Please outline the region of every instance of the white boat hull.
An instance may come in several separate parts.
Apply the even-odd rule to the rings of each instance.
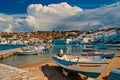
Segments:
[[[83,74],[87,76],[88,77],[95,78],[99,76],[103,70],[107,67],[108,63],[109,62],[98,62],[100,61],[96,62],[91,62],[85,61],[87,62],[83,61],[66,61],[54,56],[53,55],[53,59],[58,65],[67,70],[70,72],[75,72]]]

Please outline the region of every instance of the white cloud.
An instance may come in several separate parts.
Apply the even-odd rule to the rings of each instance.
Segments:
[[[82,9],[78,7],[74,6],[73,7],[66,3],[67,2],[63,2],[59,4],[51,4],[47,6],[44,6],[40,4],[32,4],[28,6],[27,11],[27,15],[24,14],[22,15],[17,14],[13,15],[9,15],[11,16],[2,14],[0,16],[0,31],[9,31],[7,32],[14,31],[27,31],[40,30],[44,31],[47,30],[51,30],[56,27],[62,22],[59,22],[66,18],[77,14],[83,11],[82,10]]]
[[[51,30],[55,27],[59,25],[59,21],[61,21],[61,20],[66,18],[77,14],[83,11],[82,10],[82,9],[78,7],[74,6],[75,7],[72,7],[68,4],[65,2],[63,2],[59,4],[51,4],[47,6],[44,6],[40,4],[33,4],[29,5],[27,9],[28,17],[26,19],[27,23],[32,27],[32,26],[37,30]]]
[[[15,22],[14,21],[14,18],[13,18],[8,15],[0,14],[0,31],[5,31],[9,28],[10,28],[9,32],[10,31],[12,27],[11,23]]]
[[[28,24],[25,24],[25,20],[21,18],[25,17],[20,15],[17,16],[16,14],[14,15],[8,15],[0,13],[0,32],[4,32],[2,31],[6,32],[19,31],[26,31],[28,29],[29,31],[29,27]],[[20,18],[20,16],[21,16],[21,17]]]
[[[30,31],[43,30],[41,31],[50,30],[68,30],[77,29],[75,30],[82,29],[88,30],[91,29],[100,29],[106,27],[120,27],[120,21],[119,23],[120,17],[120,2],[114,3],[115,4],[105,6],[100,8],[89,10],[83,11],[81,8],[74,6],[73,7],[66,3],[67,2],[61,2],[63,3],[55,4],[51,4],[47,6],[44,6],[40,4],[32,4],[28,6],[27,10],[27,14],[19,15],[20,14],[10,15],[0,14],[0,31],[4,31],[8,32],[15,31]]]
[[[12,27],[14,27],[10,24],[8,24],[7,28],[3,29],[3,32],[13,32]]]
[[[5,19],[1,17],[0,18],[1,23],[2,22],[6,22],[6,19]]]
[[[110,27],[108,28],[113,27],[119,27],[120,29],[120,21],[119,23],[120,17],[120,2],[116,2],[118,3],[115,3],[111,5],[107,5],[107,6],[95,9],[89,10],[84,11],[79,14],[73,16],[65,19],[62,24],[64,27],[63,27],[59,26],[56,28],[54,29],[58,30],[59,29],[64,30],[64,28],[67,30],[70,29],[68,30],[75,29],[82,29],[86,30],[95,29],[99,29],[107,27],[107,28]],[[66,26],[67,28],[65,28]]]
[[[51,4],[47,6],[44,6],[40,4],[32,4],[28,6],[27,11],[28,14],[36,17],[41,17],[46,15],[47,17],[56,16],[54,17],[59,16],[61,17],[62,16],[67,17],[68,16],[75,15],[80,12],[83,11],[81,8],[77,7],[76,6],[72,7],[68,4],[65,2],[63,2],[59,4]]]

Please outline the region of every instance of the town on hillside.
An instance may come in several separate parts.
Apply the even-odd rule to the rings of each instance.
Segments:
[[[87,43],[120,43],[120,28],[107,28],[109,29],[94,30],[86,31],[82,30],[78,30],[64,31],[42,31],[26,32],[10,32],[12,33],[4,32],[0,32],[0,44],[32,44],[38,42],[43,43],[41,42],[49,43],[62,44],[60,43],[65,44],[69,44],[69,43],[73,44],[80,43],[78,44]]]

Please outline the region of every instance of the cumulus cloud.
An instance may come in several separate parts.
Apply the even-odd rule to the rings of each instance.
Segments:
[[[3,32],[12,32],[12,27],[14,27],[10,24],[8,24],[7,28],[3,29]]]
[[[1,23],[2,22],[6,22],[6,19],[5,19],[1,17],[0,18]]]
[[[10,15],[0,14],[0,31],[4,31],[8,32],[15,31],[36,31],[40,30],[44,31],[49,30],[75,30],[82,29],[86,30],[95,29],[100,29],[106,27],[120,27],[119,25],[120,25],[119,21],[120,19],[120,2],[115,3],[111,5],[109,5],[99,8],[90,10],[86,10],[84,11],[80,8],[75,6],[71,6],[65,2],[61,2],[63,3],[55,4],[51,4],[47,6],[44,6],[40,4],[32,4],[28,6],[27,10],[27,14],[25,14],[19,15],[21,14]]]
[[[25,19],[23,19],[24,15],[8,15],[0,13],[0,32],[7,32],[20,31],[30,31],[30,29],[28,25],[28,24],[25,23]]]
[[[14,22],[14,18],[13,18],[8,15],[0,14],[0,31],[6,31],[8,28],[12,28],[11,22],[12,24]],[[11,31],[10,29],[9,31]]]
[[[47,6],[44,6],[40,4],[32,4],[28,6],[27,10],[28,16],[26,20],[26,23],[27,21],[29,25],[34,27],[34,28],[38,30],[38,29],[43,30],[52,30],[52,29],[60,24],[59,22],[64,19],[71,16],[76,15],[81,12],[84,11],[80,8],[75,6],[73,7],[66,3],[67,2],[63,2],[59,4],[51,4]]]
[[[27,14],[25,15],[18,15],[20,14],[10,15],[0,14],[0,31],[4,31],[8,32],[15,31],[33,31],[40,30],[44,31],[47,30],[51,30],[55,27],[59,25],[59,21],[66,18],[77,14],[81,12],[82,10],[81,8],[74,6],[73,7],[66,3],[67,2],[61,2],[63,3],[55,4],[51,4],[47,6],[44,6],[40,4],[32,4],[28,6],[27,10]]]
[[[51,4],[47,6],[44,6],[40,4],[33,4],[29,5],[27,9],[27,13],[32,16],[39,17],[43,17],[43,14],[45,16],[46,15],[48,17],[52,17],[56,16],[54,17],[58,16],[63,17],[61,16],[67,17],[73,15],[75,15],[80,12],[83,11],[81,8],[75,6],[73,7],[66,3],[67,2],[63,2],[59,4]]]
[[[60,30],[65,30],[61,28],[68,27],[64,29],[66,29],[66,30],[70,29],[68,30],[74,29],[81,30],[79,29],[87,30],[96,29],[94,30],[98,29],[107,28],[119,27],[120,29],[120,21],[119,23],[120,17],[120,13],[119,15],[120,11],[120,9],[119,5],[120,7],[120,2],[118,2],[111,5],[109,5],[95,9],[89,10],[84,11],[79,14],[73,16],[68,18],[64,19],[62,25],[55,28],[55,30],[62,29]],[[65,27],[60,27],[63,26]]]

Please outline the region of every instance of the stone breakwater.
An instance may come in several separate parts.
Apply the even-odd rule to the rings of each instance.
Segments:
[[[11,66],[3,65],[5,64],[0,64],[0,80],[39,80],[41,79],[37,76],[33,76],[32,73],[25,70],[19,69]]]
[[[17,49],[13,49],[0,51],[0,60],[3,59],[8,58],[17,54],[17,52],[21,49],[19,48],[15,48]]]
[[[8,50],[4,50],[0,51],[0,60],[7,58],[8,58],[17,54],[18,54],[19,51],[27,49],[27,47],[23,47],[21,48],[17,48]]]

